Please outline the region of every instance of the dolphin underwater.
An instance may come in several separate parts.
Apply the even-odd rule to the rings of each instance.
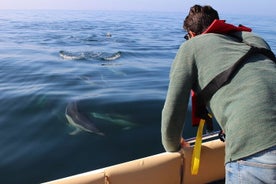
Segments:
[[[80,131],[81,130],[88,131],[86,132],[94,133],[98,135],[104,136],[105,134],[100,131],[89,118],[79,112],[76,101],[69,103],[66,108],[65,115],[69,123],[75,127],[76,127],[76,130],[70,133],[70,135],[74,135]]]
[[[120,115],[121,114],[116,114],[102,113],[92,112],[91,115],[95,118],[103,120],[107,122],[109,122],[120,127],[123,127],[124,130],[127,130],[137,126],[138,125],[132,122],[127,120],[128,119],[130,119],[126,116]]]

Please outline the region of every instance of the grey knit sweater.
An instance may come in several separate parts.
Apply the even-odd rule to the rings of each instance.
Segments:
[[[229,84],[224,86],[216,92],[208,105],[216,119],[226,134],[226,153],[225,162],[233,161],[253,154],[276,145],[276,65],[268,58],[260,54],[250,57],[248,62],[243,66]],[[220,34],[209,33],[197,36],[182,44],[176,56],[171,68],[169,86],[166,99],[162,113],[162,123],[161,128],[163,145],[166,151],[178,151],[180,139],[181,138],[190,95],[190,91],[193,87],[197,92],[204,88],[216,75],[225,70],[232,65],[251,48],[245,43],[239,42],[231,37]],[[236,35],[241,37],[244,41],[255,46],[270,49],[267,43],[261,38],[250,32],[237,32]]]

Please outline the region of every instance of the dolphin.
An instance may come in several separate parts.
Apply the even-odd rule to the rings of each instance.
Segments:
[[[121,57],[121,52],[119,51],[120,52],[113,53],[113,54],[109,56],[103,57],[101,58],[105,61],[112,61],[117,59]]]
[[[132,122],[127,120],[128,118],[127,116],[119,115],[121,114],[116,114],[102,113],[92,112],[91,115],[95,118],[103,120],[107,122],[110,122],[121,127],[126,130],[136,126],[138,125]]]
[[[80,131],[81,130],[88,131],[86,132],[94,133],[98,135],[104,136],[104,133],[101,132],[88,117],[83,114],[80,113],[77,106],[77,102],[75,101],[70,103],[69,103],[66,108],[65,115],[69,123],[75,127],[76,127],[76,130],[70,133],[70,135],[74,135]]]
[[[75,54],[61,50],[59,53],[60,57],[66,60],[82,60],[86,59],[85,56],[85,54],[83,53],[77,54],[79,55]]]

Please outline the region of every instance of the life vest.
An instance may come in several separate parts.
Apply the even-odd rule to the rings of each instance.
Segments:
[[[237,26],[230,24],[226,23],[226,21],[225,20],[221,20],[215,19],[212,23],[202,34],[210,33],[227,34],[232,32],[243,31],[251,32],[252,30],[251,28],[241,25]]]
[[[197,136],[196,137],[196,141],[192,155],[191,172],[192,175],[196,175],[198,172],[200,160],[201,145],[202,137],[202,132],[204,124],[206,124],[206,130],[213,131],[212,118],[205,105],[210,101],[212,97],[216,92],[218,90],[223,86],[229,82],[235,75],[247,60],[251,56],[255,54],[262,54],[269,58],[276,63],[276,57],[272,51],[264,48],[258,48],[251,45],[245,42],[244,43],[251,47],[246,54],[239,59],[236,63],[227,69],[228,70],[223,71],[214,78],[198,93],[196,93],[192,90],[192,126],[198,126]],[[217,20],[216,18],[203,34],[209,33],[213,33],[226,34],[233,37],[237,38],[239,41],[243,42],[242,40],[231,33],[239,31],[246,31],[250,32],[251,30],[250,28],[240,25],[238,27],[231,24],[227,24],[224,20]],[[220,133],[219,137],[223,141],[223,134]]]
[[[212,118],[207,109],[206,108],[205,103],[202,102],[202,99],[198,99],[198,95],[192,90],[191,92],[192,102],[192,126],[199,126],[200,119],[205,119],[206,123],[206,127],[207,131],[213,131],[213,127]],[[237,26],[230,24],[226,23],[225,20],[221,20],[215,19],[212,23],[202,34],[213,33],[224,34],[228,34],[234,32],[241,31],[245,31],[250,32],[253,30],[252,29],[242,25]]]

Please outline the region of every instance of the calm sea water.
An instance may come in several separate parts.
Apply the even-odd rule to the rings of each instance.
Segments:
[[[166,93],[170,66],[180,44],[184,41],[183,37],[182,22],[185,15],[181,13],[103,12],[81,11],[0,11],[0,36],[0,91],[0,149],[0,183],[39,183],[147,156],[159,153],[164,151],[160,139],[160,116]],[[243,24],[253,28],[255,32],[265,38],[275,52],[276,48],[276,26],[274,17],[231,16],[220,16],[235,24]],[[77,103],[79,112],[89,118],[105,136],[99,135],[84,131],[76,133],[65,116],[66,106],[73,103]],[[195,136],[196,129],[190,127],[187,122],[184,138]],[[191,120],[189,115],[186,120]]]

